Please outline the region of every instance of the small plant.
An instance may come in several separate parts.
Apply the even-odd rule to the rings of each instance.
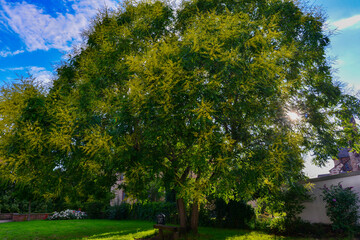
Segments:
[[[332,185],[328,188],[325,184],[323,189],[322,187],[323,199],[326,203],[326,208],[328,216],[332,222],[332,226],[334,230],[339,230],[349,234],[353,233],[355,231],[357,222],[359,218],[358,214],[359,206],[360,201],[358,195],[352,191],[352,187],[343,188],[340,183],[337,185]]]
[[[55,211],[53,215],[48,217],[47,219],[50,220],[61,220],[78,219],[83,219],[87,218],[87,214],[84,212],[73,210],[67,209],[67,210],[59,212],[57,212]]]

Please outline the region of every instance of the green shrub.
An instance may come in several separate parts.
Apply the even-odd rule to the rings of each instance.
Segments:
[[[302,212],[305,207],[304,207],[303,203],[307,201],[309,201],[313,199],[309,192],[311,185],[304,185],[300,183],[293,183],[291,186],[283,190],[280,195],[279,200],[283,202],[283,205],[281,210],[285,213],[285,224],[290,226],[294,223],[299,221],[299,217],[298,217]]]
[[[132,219],[143,220],[156,221],[156,216],[161,213],[165,214],[167,223],[174,223],[176,222],[177,210],[176,203],[170,202],[150,202],[148,203],[137,203],[133,204],[130,212],[130,216]]]
[[[0,196],[0,213],[26,213],[28,212],[29,202],[24,200],[19,200],[19,199],[6,196]],[[50,200],[46,200],[42,199],[40,200],[32,201],[31,204],[31,212],[34,213],[44,213],[53,212],[54,210],[52,203]]]
[[[355,231],[357,222],[359,218],[358,214],[359,206],[359,198],[357,194],[352,191],[352,187],[343,188],[340,182],[337,186],[332,185],[328,188],[325,184],[323,189],[322,187],[322,197],[326,204],[326,211],[328,216],[332,222],[332,226],[334,230],[338,230],[342,231],[346,233],[352,233]]]
[[[216,225],[216,216],[215,207],[215,203],[210,203],[208,204],[202,205],[200,206],[199,215],[199,224],[200,226],[215,227]]]
[[[255,213],[252,207],[244,201],[236,201],[232,200],[227,203],[221,199],[217,199],[215,203],[216,207],[215,209],[216,221],[217,225],[221,227],[232,228],[248,228],[249,224],[255,217]]]
[[[0,195],[0,213],[19,213],[20,211],[20,202],[13,198],[12,197],[11,195]]]
[[[266,227],[269,231],[276,233],[286,233],[293,230],[293,226],[298,223],[301,222],[299,217],[298,217],[304,208],[303,204],[304,202],[312,199],[312,198],[309,192],[311,185],[304,185],[300,183],[293,183],[290,185],[284,186],[280,189],[271,193],[264,197],[257,199],[257,207],[256,211],[258,216],[257,223],[262,228]]]
[[[255,219],[255,213],[253,208],[244,201],[237,201],[231,200],[227,203],[221,199],[217,199],[210,201],[210,203],[201,206],[199,214],[199,225],[204,226],[218,227],[231,228],[239,228],[243,229],[245,228],[249,228],[252,223]]]
[[[165,214],[167,223],[176,223],[177,217],[177,212],[176,203],[170,202],[150,202],[148,203],[133,203],[135,204],[121,203],[120,205],[112,206],[107,209],[107,217],[110,219],[127,219],[142,220],[146,220],[156,222],[156,216],[161,213]]]
[[[105,209],[108,203],[106,203],[99,201],[92,201],[90,202],[85,202],[84,205],[84,209],[90,219],[100,219],[104,218]]]
[[[228,203],[222,200],[215,200],[212,207],[206,206],[201,206],[199,214],[199,225],[204,226],[213,226],[231,228],[248,228],[250,223],[255,217],[254,209],[243,201],[231,201]],[[109,219],[123,219],[146,220],[156,222],[156,216],[161,213],[165,214],[166,218],[166,223],[176,224],[178,220],[177,217],[177,207],[175,202],[150,202],[148,203],[133,203],[135,204],[122,203],[119,205],[108,207],[106,214]]]
[[[108,208],[106,213],[108,218],[114,220],[122,220],[129,219],[130,212],[131,208],[131,205],[127,203],[121,203],[123,204],[112,206],[111,206]]]

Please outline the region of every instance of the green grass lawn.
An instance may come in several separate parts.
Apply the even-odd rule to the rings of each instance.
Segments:
[[[0,240],[17,239],[21,240],[42,239],[105,239],[103,240],[118,239],[125,240],[143,237],[154,233],[153,227],[153,223],[144,221],[126,221],[104,220],[57,220],[53,221],[41,221],[19,222],[0,223]]]
[[[0,240],[6,240],[13,239],[26,240],[37,239],[35,240],[48,239],[77,239],[108,240],[131,240],[135,238],[139,238],[151,235],[155,233],[152,222],[140,221],[126,221],[104,220],[59,220],[57,221],[42,221],[16,222],[4,223],[0,224]],[[199,236],[195,237],[190,237],[189,240],[193,239],[200,240],[236,240],[279,239],[295,239],[276,236],[254,231],[233,230],[210,228],[199,228]]]

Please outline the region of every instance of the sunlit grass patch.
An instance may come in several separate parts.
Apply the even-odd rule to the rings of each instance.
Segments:
[[[99,234],[88,237],[83,238],[83,239],[100,240],[132,240],[136,238],[142,238],[150,236],[155,235],[156,231],[154,230],[149,230],[147,231],[143,231],[135,233],[129,233],[129,231],[110,232],[106,233]]]
[[[307,238],[287,237],[274,235],[259,231],[250,230],[230,229],[211,228],[205,227],[199,227],[199,236],[188,236],[187,240],[288,240],[292,239],[299,240],[311,240],[314,238]]]

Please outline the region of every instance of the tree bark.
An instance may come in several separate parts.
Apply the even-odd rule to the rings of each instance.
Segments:
[[[191,217],[191,231],[195,234],[199,233],[198,232],[199,216],[199,203],[197,199],[193,202],[192,206]]]
[[[180,225],[180,233],[182,234],[186,233],[187,224],[186,223],[186,210],[184,200],[182,198],[178,198],[180,199],[177,199],[177,205],[179,217]]]
[[[30,221],[31,219],[31,200],[29,200],[28,209],[28,219],[26,220]]]

